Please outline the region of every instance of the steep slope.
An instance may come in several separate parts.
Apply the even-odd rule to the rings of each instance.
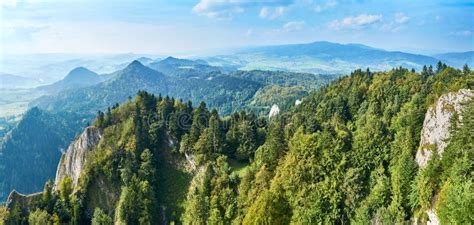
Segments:
[[[421,136],[420,147],[417,152],[416,159],[418,166],[425,168],[435,151],[441,157],[448,143],[450,136],[450,131],[453,121],[455,122],[462,119],[463,112],[466,102],[470,100],[474,95],[470,90],[466,89],[462,89],[457,92],[444,95],[439,98],[435,105],[429,108],[425,117]]]
[[[22,193],[34,193],[42,190],[45,182],[49,179],[54,178],[57,163],[61,155],[61,151],[64,151],[70,141],[82,128],[85,124],[81,121],[83,117],[73,114],[64,113],[60,114],[53,114],[45,112],[37,108],[31,108],[23,117],[19,124],[7,134],[0,147],[0,201],[4,201],[11,190],[15,189]]]
[[[80,136],[68,147],[66,151],[62,156],[57,169],[54,183],[56,188],[58,188],[62,180],[68,177],[72,179],[72,185],[77,187],[78,183],[79,177],[86,163],[86,157],[89,151],[97,145],[101,137],[100,131],[96,128],[91,126],[86,128]]]
[[[451,146],[451,152],[448,152],[448,157],[452,157],[453,152],[453,148],[450,142],[455,134],[454,139],[463,139],[462,130],[472,130],[474,101],[472,100],[474,95],[470,89],[462,89],[457,92],[452,92],[441,96],[434,105],[429,108],[425,116],[421,137],[420,146],[416,154],[416,161],[421,170],[419,172],[419,177],[423,177],[430,176],[428,171],[433,169],[439,161],[443,161],[443,157],[446,147]],[[425,199],[430,203],[422,207],[428,218],[418,215],[417,220],[421,220],[433,225],[440,224],[439,210],[444,214],[443,222],[458,222],[469,218],[456,218],[456,209],[443,209],[443,200],[445,205],[448,204],[452,205],[454,202],[446,202],[446,199],[438,200],[440,195],[445,187],[442,183],[447,181],[440,180],[438,184],[434,184],[441,189],[426,186],[425,188],[434,192],[432,198]],[[439,176],[447,173],[455,179],[449,181],[451,185],[456,185],[460,183],[456,175],[449,174],[449,167],[456,167],[451,163],[438,168],[438,174],[431,174],[431,176]],[[454,151],[461,156],[470,155],[474,154],[474,148],[464,146],[460,148],[456,146]],[[465,190],[458,190],[457,195],[463,195]],[[467,142],[468,146],[473,143]],[[454,160],[448,158],[446,161]],[[450,221],[454,217],[455,221]],[[466,199],[468,202],[473,200]],[[453,201],[452,198],[447,201]],[[448,214],[444,211],[450,211]],[[467,117],[465,121],[463,117]],[[439,208],[440,202],[442,206]],[[457,164],[460,162],[453,162]],[[453,196],[447,196],[448,198]]]
[[[105,80],[105,77],[101,77],[96,73],[91,71],[86,68],[82,67],[77,67],[68,73],[65,78],[52,84],[38,87],[37,89],[41,91],[45,91],[51,93],[57,93],[61,91],[76,89],[80,88],[94,85],[99,83]]]

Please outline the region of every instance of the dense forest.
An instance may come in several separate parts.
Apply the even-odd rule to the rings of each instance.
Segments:
[[[233,112],[244,110],[254,113],[258,116],[267,114],[273,104],[277,104],[283,112],[288,110],[296,100],[306,96],[311,91],[329,82],[335,76],[277,71],[228,71],[224,68],[207,66],[205,61],[199,60],[194,61],[169,57],[159,61],[150,66],[156,69],[145,66],[138,61],[131,62],[125,69],[106,75],[108,80],[95,85],[99,75],[82,68],[75,68],[65,79],[45,88],[58,87],[62,90],[55,90],[53,94],[44,96],[36,100],[31,105],[36,109],[25,113],[18,126],[12,127],[8,135],[0,146],[0,170],[5,170],[0,176],[0,202],[5,201],[9,193],[15,189],[23,193],[32,193],[41,191],[44,183],[49,179],[53,178],[61,153],[81,130],[94,119],[98,110],[105,111],[114,104],[126,102],[140,90],[145,90],[150,93],[167,95],[197,103],[204,100],[208,107],[218,110],[220,115],[228,115]],[[91,84],[86,87],[77,84],[78,76],[86,79],[95,74],[95,78],[91,80]],[[34,167],[24,166],[34,159]],[[21,181],[17,178],[16,174],[22,174]]]
[[[8,209],[0,207],[0,218],[7,224],[157,224],[165,223],[188,224],[362,224],[378,223],[388,224],[427,220],[426,210],[435,207],[442,224],[472,224],[474,220],[473,168],[474,146],[474,101],[468,101],[461,123],[453,122],[451,139],[442,157],[433,156],[425,169],[420,169],[415,160],[426,110],[442,95],[465,88],[474,89],[474,73],[467,68],[458,70],[439,63],[436,68],[424,67],[420,73],[400,67],[384,72],[375,72],[358,70],[323,87],[303,99],[301,105],[290,107],[289,111],[270,118],[243,111],[223,116],[203,102],[197,105],[169,97],[140,91],[136,97],[120,105],[116,104],[105,112],[99,112],[93,126],[101,131],[101,141],[87,155],[87,161],[77,186],[67,177],[56,187],[48,181],[41,195],[27,201],[10,204]],[[436,205],[432,206],[433,198],[437,198]]]

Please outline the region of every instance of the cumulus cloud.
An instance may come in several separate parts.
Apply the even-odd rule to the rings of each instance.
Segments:
[[[301,30],[305,26],[305,22],[303,21],[292,21],[283,25],[282,30],[285,32],[289,32]]]
[[[277,18],[283,15],[287,8],[282,6],[278,6],[280,7],[273,7],[275,8],[267,7],[262,7],[259,14],[259,17],[266,19],[272,20]]]
[[[340,20],[333,20],[333,21],[329,23],[329,27],[333,29],[350,28],[358,28],[373,24],[380,22],[383,16],[381,15],[360,14],[360,15],[353,17],[347,17]]]
[[[213,18],[226,17],[230,17],[235,14],[244,12],[246,9],[260,7],[273,7],[275,12],[277,13],[282,10],[277,8],[284,7],[292,4],[295,0],[258,0],[254,1],[248,0],[202,0],[193,7],[192,11],[200,15],[207,16]],[[272,14],[269,10],[268,15]]]

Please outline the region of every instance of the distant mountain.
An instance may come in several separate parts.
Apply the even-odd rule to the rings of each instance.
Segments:
[[[356,69],[363,68],[361,69],[369,68],[376,71],[392,69],[394,67],[401,67],[420,69],[424,65],[433,65],[437,63],[438,59],[428,56],[413,54],[396,51],[388,51],[359,44],[341,44],[322,41],[304,44],[297,44],[268,46],[243,49],[231,55],[220,56],[207,59],[210,65],[240,65],[240,69],[249,70],[255,69],[274,70],[279,70],[316,73],[333,73],[346,74]]]
[[[133,95],[140,90],[157,89],[165,91],[167,90],[164,80],[164,75],[141,64],[139,61],[135,60],[125,68],[109,75],[112,79],[92,86],[71,90],[66,90],[57,95],[42,97],[31,104],[37,104],[43,108],[48,110],[59,111],[67,111],[76,112],[81,111],[87,113],[94,113],[100,109],[102,110],[115,103],[119,103],[125,101],[128,97]]]
[[[460,68],[466,64],[467,64],[471,67],[474,67],[474,51],[470,51],[466,52],[461,52],[447,53],[435,55],[433,56],[447,63],[456,67]]]
[[[216,77],[190,78],[182,78],[166,75],[143,65],[139,61],[135,60],[124,69],[111,74],[111,79],[93,86],[61,92],[60,94],[51,96],[44,96],[32,103],[48,110],[77,112],[94,113],[98,110],[102,110],[116,103],[120,103],[126,101],[129,96],[133,96],[140,90],[145,90],[152,93],[172,96],[176,98],[181,98],[187,100],[191,100],[196,103],[204,100],[208,100],[209,104],[216,107],[224,113],[232,110],[232,106],[239,108],[244,101],[250,99],[257,90],[262,84],[255,82],[220,74]],[[200,74],[206,74],[204,71]]]
[[[99,74],[110,73],[125,68],[129,63],[135,59],[139,59],[140,60],[146,58],[155,59],[158,55],[136,54],[131,53],[117,54],[80,54],[46,53],[44,54],[31,54],[7,55],[0,60],[1,67],[2,67],[1,71],[12,74],[19,75],[26,77],[41,79],[46,83],[51,83],[62,79],[72,68],[81,67],[85,67]]]
[[[35,87],[41,85],[42,82],[40,80],[24,77],[0,72],[0,89],[4,89],[25,88],[30,88]]]
[[[36,88],[39,90],[46,91],[52,93],[56,93],[61,91],[71,89],[75,89],[90,86],[104,81],[107,78],[100,76],[96,73],[91,71],[86,68],[82,67],[77,67],[69,72],[65,78],[52,84],[43,86]]]
[[[133,96],[141,89],[155,94],[168,95],[175,98],[180,98],[186,101],[190,100],[196,104],[201,101],[206,101],[209,106],[218,109],[220,113],[226,114],[248,107],[258,89],[269,85],[288,86],[297,86],[302,89],[309,91],[329,82],[331,76],[318,76],[311,74],[305,74],[284,72],[258,71],[238,71],[227,74],[216,71],[210,73],[207,67],[197,67],[193,69],[197,76],[189,76],[176,77],[176,74],[169,75],[150,68],[135,60],[124,69],[108,75],[112,77],[110,80],[88,87],[64,91],[56,95],[41,97],[31,104],[48,110],[78,112],[94,114],[99,110],[103,110],[114,104],[126,101],[129,96]],[[170,71],[176,71],[183,65],[204,65],[195,61],[169,58],[162,61],[159,65],[167,65]]]
[[[168,57],[160,61],[157,61],[149,64],[150,67],[169,76],[185,78],[199,77],[203,77],[208,76],[209,73],[221,72],[223,69],[218,67],[210,66],[206,61],[202,60],[198,60],[180,59],[172,57]]]

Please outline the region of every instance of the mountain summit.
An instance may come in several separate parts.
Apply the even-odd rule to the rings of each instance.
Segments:
[[[99,75],[96,73],[84,67],[77,67],[70,71],[67,76],[63,79],[63,81],[70,82],[75,82],[79,83],[92,80],[99,80],[98,77]]]
[[[77,67],[70,71],[63,79],[52,84],[38,87],[38,90],[45,91],[51,93],[56,93],[64,90],[75,89],[94,85],[100,83],[106,79],[102,77],[96,73],[84,67]]]

